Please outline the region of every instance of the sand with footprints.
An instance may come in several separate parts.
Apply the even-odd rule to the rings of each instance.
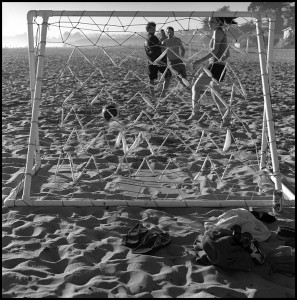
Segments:
[[[137,73],[117,72],[110,66],[92,77],[87,88],[78,89],[65,105],[64,118],[68,115],[64,128],[59,126],[62,114],[61,99],[66,99],[76,83],[69,77],[58,81],[53,70],[64,64],[68,56],[56,48],[52,53],[52,60],[46,64],[45,70],[47,78],[42,91],[43,99],[40,109],[39,121],[42,161],[46,163],[32,183],[32,192],[35,197],[50,200],[56,198],[94,199],[141,200],[153,201],[160,198],[165,201],[201,198],[210,200],[216,197],[222,200],[239,196],[229,191],[235,184],[241,192],[241,197],[258,195],[259,187],[255,187],[254,176],[250,166],[256,164],[255,151],[260,142],[259,129],[262,125],[263,107],[259,105],[261,90],[260,79],[253,53],[243,61],[233,61],[234,69],[241,71],[249,99],[245,101],[238,90],[234,102],[241,123],[236,122],[232,125],[234,141],[228,149],[246,153],[244,159],[238,154],[238,160],[248,159],[251,164],[238,164],[232,159],[226,169],[231,154],[222,152],[226,134],[226,127],[220,127],[220,116],[216,107],[209,99],[209,94],[203,101],[203,118],[199,125],[186,124],[185,120],[190,114],[189,105],[190,91],[186,90],[180,95],[171,85],[172,94],[164,99],[150,97],[147,86],[141,83],[135,74],[147,77],[144,72]],[[196,263],[193,243],[197,235],[204,227],[204,223],[217,217],[229,208],[150,208],[118,206],[114,207],[47,208],[37,207],[8,208],[2,205],[2,295],[6,297],[242,297],[295,297],[294,279],[277,273],[269,275],[266,268],[258,267],[252,272],[231,272],[212,266],[202,266]],[[26,161],[28,137],[30,129],[31,111],[27,53],[25,49],[4,49],[2,57],[2,201],[23,178]],[[293,69],[295,64],[294,53],[289,50],[279,50],[274,53],[272,95],[272,107],[282,182],[293,191],[295,187],[295,130],[294,101],[295,79]],[[169,233],[172,242],[149,255],[132,254],[132,250],[122,244],[122,238],[136,223],[141,223],[150,230],[156,229]],[[291,252],[274,235],[279,224],[294,227],[295,217],[294,208],[285,208],[283,214],[276,214],[277,222],[265,225],[272,231],[272,236],[264,245],[272,249],[281,248]],[[101,112],[103,106],[110,103],[111,98],[120,106],[120,115],[118,121],[106,122],[102,119]],[[122,67],[132,71],[139,68],[137,59],[133,65],[128,59]],[[83,62],[77,74],[83,82],[90,74],[85,72]],[[269,197],[273,189],[273,185],[264,182],[262,187]],[[230,98],[230,87],[222,90],[222,97]],[[73,172],[70,171],[69,154],[74,163]],[[248,127],[251,136],[246,136],[242,126]],[[73,184],[73,176],[80,176],[77,184]],[[230,181],[217,181],[222,176]],[[191,183],[195,178],[199,180],[195,186]],[[214,163],[216,172],[209,172]],[[73,60],[73,65],[79,65],[79,60]]]

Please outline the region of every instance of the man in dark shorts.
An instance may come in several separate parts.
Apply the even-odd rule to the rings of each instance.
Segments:
[[[208,21],[208,25],[213,32],[213,35],[209,45],[210,51],[207,55],[193,62],[193,67],[195,68],[204,61],[207,60],[209,61],[207,68],[210,71],[208,75],[205,71],[200,74],[192,87],[192,113],[188,120],[199,118],[198,114],[199,108],[200,95],[204,88],[209,85],[211,86],[211,94],[213,99],[220,108],[222,116],[224,115],[223,111],[227,109],[218,99],[217,101],[213,91],[214,89],[219,93],[220,90],[219,83],[224,79],[226,71],[226,64],[225,62],[230,55],[228,47],[227,39],[227,35],[223,29],[223,24],[238,24],[231,18],[223,18],[210,17]]]
[[[166,55],[160,60],[159,60],[157,65],[151,64],[163,53],[160,46],[160,42],[157,36],[155,36],[156,28],[156,24],[153,22],[149,22],[146,26],[146,30],[148,33],[144,45],[145,51],[149,61],[148,66],[148,73],[150,81],[150,88],[153,98],[155,95],[154,89],[155,81],[158,77],[158,72],[162,73],[166,72],[165,75],[165,82],[164,80],[162,91],[160,96],[163,97],[165,96],[168,89],[170,83],[170,79],[172,76],[171,72],[167,68],[167,59]]]

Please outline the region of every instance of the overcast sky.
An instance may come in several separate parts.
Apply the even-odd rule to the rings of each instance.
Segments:
[[[230,6],[230,11],[247,11],[247,8],[251,2],[2,2],[2,36],[12,36],[18,34],[22,34],[27,32],[27,24],[26,15],[29,10],[92,10],[111,11],[115,10],[122,11],[191,11],[215,11],[224,6]]]

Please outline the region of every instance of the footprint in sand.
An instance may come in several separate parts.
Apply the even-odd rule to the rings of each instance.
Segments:
[[[33,223],[34,222],[28,222],[21,226],[16,227],[13,231],[13,234],[17,236],[27,237],[30,238],[35,237],[42,238],[45,236],[45,232],[41,229],[43,228],[35,227]]]

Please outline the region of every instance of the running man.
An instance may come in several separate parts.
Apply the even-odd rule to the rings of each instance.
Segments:
[[[205,60],[209,59],[207,69],[211,72],[212,76],[219,84],[224,78],[226,73],[225,62],[230,55],[227,43],[227,36],[222,27],[225,23],[228,24],[237,24],[234,20],[234,18],[214,17],[210,17],[208,21],[208,26],[213,32],[212,38],[209,45],[210,51],[207,55],[193,62],[193,68],[195,68],[199,65]],[[197,79],[192,87],[192,113],[188,120],[197,119],[198,117],[200,95],[203,89],[209,84],[214,89],[219,92],[220,90],[219,85],[214,83],[211,78],[203,71],[199,75]],[[214,94],[211,90],[212,99],[217,103]],[[223,107],[219,100],[218,106]]]

